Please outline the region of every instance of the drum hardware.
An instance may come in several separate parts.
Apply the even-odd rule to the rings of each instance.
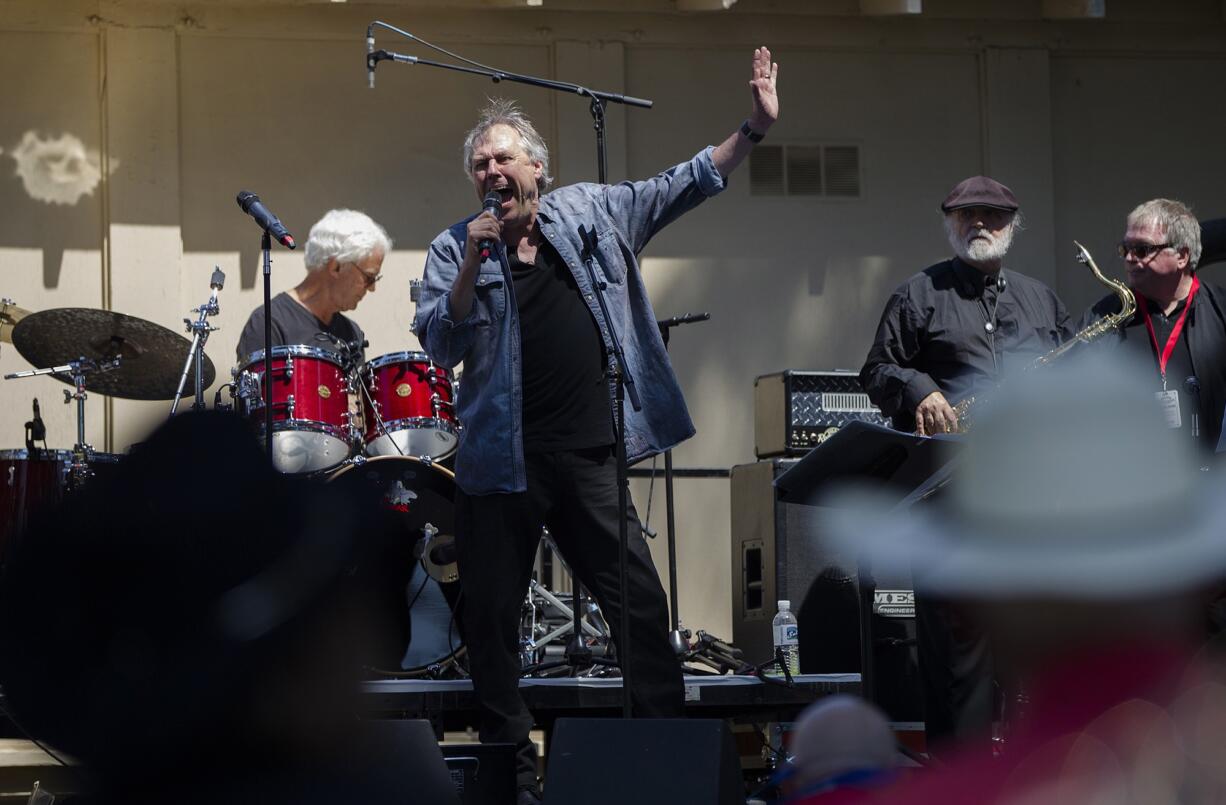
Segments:
[[[5,375],[5,379],[17,379],[36,376],[49,375],[64,382],[64,376],[71,376],[74,386],[74,391],[64,390],[64,403],[69,404],[75,400],[77,404],[77,441],[72,451],[73,459],[71,465],[70,486],[76,488],[84,484],[89,476],[88,461],[93,448],[85,442],[85,401],[88,396],[86,392],[86,376],[91,373],[103,373],[119,368],[122,362],[121,356],[107,361],[98,361],[86,358],[80,358],[63,365],[40,369],[21,371]]]
[[[423,538],[419,541],[418,555],[428,575],[439,583],[451,583],[459,580],[458,566],[454,544],[455,540],[454,534],[440,534],[439,530],[430,523],[426,523],[422,528]]]
[[[193,333],[193,338],[172,405],[170,416],[175,416],[191,368],[195,363],[195,400],[192,411],[205,411],[203,364],[204,348],[210,334],[220,328],[207,324],[207,317],[219,314],[217,298],[219,292],[224,287],[225,275],[216,265],[210,280],[211,293],[209,300],[198,308],[193,308],[191,312],[198,313],[197,321],[187,318],[183,320],[188,332]]]

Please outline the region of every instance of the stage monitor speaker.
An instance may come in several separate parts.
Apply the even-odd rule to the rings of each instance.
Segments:
[[[422,719],[376,719],[363,722],[363,736],[367,743],[365,762],[385,777],[394,776],[405,783],[407,792],[412,795],[405,801],[425,803],[432,805],[463,805],[444,759],[430,722]]]
[[[452,780],[460,797],[460,805],[514,805],[517,787],[515,745],[510,743],[457,743],[441,745],[441,750]]]
[[[834,554],[820,537],[821,510],[812,506],[777,502],[773,482],[799,460],[779,458],[735,466],[731,472],[731,560],[733,600],[733,644],[744,651],[747,662],[758,664],[770,660],[773,650],[771,624],[778,600],[789,600],[798,620],[800,640],[801,673],[859,673],[859,607],[854,556]],[[872,626],[875,644],[876,702],[896,722],[922,722],[922,701],[915,641],[914,598],[909,574],[894,576],[878,574]]]
[[[741,805],[745,800],[744,785],[732,735],[723,719],[572,719],[558,719],[548,750],[544,801],[546,805],[625,805],[632,802],[636,805]]]

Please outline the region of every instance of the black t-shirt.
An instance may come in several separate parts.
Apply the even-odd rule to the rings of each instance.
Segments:
[[[543,241],[534,264],[524,264],[511,252],[508,257],[519,315],[522,362],[523,418],[523,440],[525,452],[545,452],[579,449],[609,445],[613,442],[612,412],[606,368],[606,352],[593,315],[584,302],[571,273],[554,248]]]
[[[333,339],[361,344],[364,340],[364,334],[358,325],[342,314],[337,313],[329,324],[325,324],[299,303],[287,291],[276,295],[269,301],[272,314],[272,346],[293,345],[303,345],[326,350],[340,354],[343,350]],[[262,304],[252,312],[240,336],[236,351],[239,364],[243,364],[251,354],[264,349],[264,312]],[[363,354],[360,349],[356,358],[363,361]]]

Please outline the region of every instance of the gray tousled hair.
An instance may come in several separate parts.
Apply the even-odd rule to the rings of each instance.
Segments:
[[[333,257],[339,262],[358,262],[375,252],[381,252],[385,257],[391,252],[392,242],[385,230],[365,213],[348,209],[334,209],[329,211],[311,228],[305,248],[305,264],[308,271],[316,271],[324,268]]]
[[[537,181],[538,191],[543,194],[554,181],[549,172],[549,152],[548,147],[528,116],[518,108],[512,99],[488,99],[488,103],[481,111],[476,123],[466,136],[463,145],[463,167],[465,175],[471,178],[473,153],[476,145],[491,127],[500,124],[509,126],[519,134],[529,161],[541,163],[541,175]]]
[[[1202,253],[1201,230],[1200,224],[1188,206],[1177,200],[1158,198],[1144,202],[1136,207],[1128,216],[1127,221],[1128,226],[1148,224],[1162,228],[1166,240],[1175,248],[1187,248],[1189,255],[1189,268],[1195,271]]]

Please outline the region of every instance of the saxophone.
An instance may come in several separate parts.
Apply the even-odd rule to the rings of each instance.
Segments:
[[[1092,323],[1052,350],[1036,358],[1022,369],[1023,373],[1051,363],[1078,344],[1088,344],[1112,332],[1130,320],[1136,310],[1135,296],[1127,285],[1103,274],[1086,248],[1074,239],[1077,250],[1076,259],[1081,263],[1088,266],[1096,279],[1111,289],[1120,298],[1121,310],[1117,313],[1106,316]],[[977,402],[977,396],[969,396],[952,407],[958,421],[958,432],[968,432],[971,426],[971,418]]]

